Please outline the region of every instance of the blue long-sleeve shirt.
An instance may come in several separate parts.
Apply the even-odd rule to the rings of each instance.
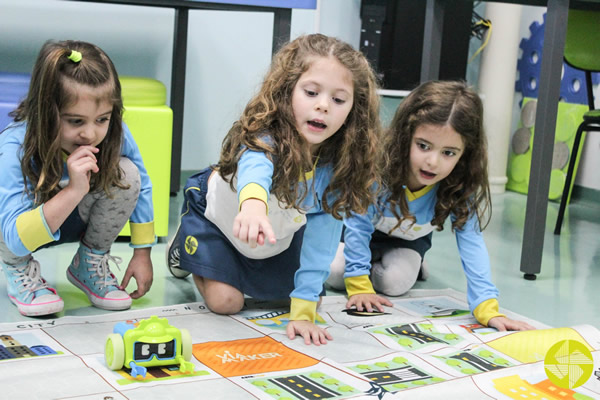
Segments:
[[[389,193],[384,192],[379,197],[376,204],[370,206],[366,214],[362,215],[355,214],[344,220],[345,227],[344,236],[345,248],[344,252],[346,263],[344,278],[350,279],[369,275],[371,266],[371,253],[369,245],[372,233],[376,229],[386,234],[397,224],[397,219],[393,214],[388,203]],[[463,268],[467,281],[467,299],[471,311],[486,300],[498,298],[498,291],[491,279],[489,255],[479,225],[478,217],[474,215],[468,219],[463,228],[455,231],[456,240]],[[404,220],[400,228],[394,230],[390,235],[409,240],[413,240],[427,235],[436,228],[430,224],[434,216],[438,185],[432,185],[414,193],[407,191],[407,196],[409,211],[416,219],[415,224],[411,226],[411,221]],[[454,222],[455,216],[451,214],[450,218]],[[401,214],[398,206],[397,213]]]
[[[323,211],[323,195],[332,178],[333,172],[331,165],[319,165],[306,175],[307,182],[309,191],[302,202],[301,207],[306,216],[306,227],[304,233],[300,259],[300,267],[295,274],[295,287],[290,296],[292,300],[292,319],[308,319],[313,321],[316,314],[316,303],[323,288],[323,284],[329,275],[330,265],[335,255],[340,240],[343,223]],[[268,195],[271,191],[273,168],[273,164],[263,152],[249,151],[244,152],[238,164],[237,183],[238,193],[242,193],[243,189],[249,185],[258,184]]]
[[[25,195],[24,190],[27,183],[30,193],[34,190],[29,182],[25,183],[21,169],[22,147],[27,126],[26,122],[12,123],[7,129],[0,134],[0,170],[3,174],[3,178],[0,184],[0,229],[3,235],[3,239],[9,250],[17,256],[25,256],[45,244],[60,239],[60,228],[55,232],[51,232],[45,220],[41,207],[35,208],[32,195]],[[155,242],[152,196],[152,184],[143,163],[141,155],[131,133],[125,124],[123,124],[123,141],[121,155],[130,159],[138,168],[141,180],[141,188],[137,204],[130,218],[132,235],[132,245],[144,247]],[[63,173],[62,180],[69,180],[68,171],[65,163],[63,167]]]

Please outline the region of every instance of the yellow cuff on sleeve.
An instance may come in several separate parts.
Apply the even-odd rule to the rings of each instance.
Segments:
[[[473,313],[478,322],[483,325],[487,326],[489,320],[495,317],[502,316],[506,315],[499,313],[499,305],[497,299],[493,298],[482,302],[474,309]]]
[[[264,202],[267,209],[267,215],[269,211],[268,208],[268,193],[263,187],[258,184],[254,183],[249,183],[241,190],[238,196],[239,206],[240,210],[243,202],[248,199],[253,198],[260,200]]]
[[[375,292],[371,282],[368,275],[360,275],[362,276],[349,277],[344,279],[346,289],[348,297],[358,294],[374,294]]]
[[[317,302],[309,301],[297,298],[291,298],[290,315],[290,320],[306,320],[314,323],[316,318],[316,314]]]
[[[18,235],[26,249],[32,252],[39,248],[41,246],[54,240],[54,236],[47,225],[43,212],[42,205],[34,209],[23,213],[18,216],[16,222],[16,227]]]
[[[131,237],[131,245],[142,245],[151,244],[155,242],[155,237],[154,222],[153,221],[146,223],[130,223]]]

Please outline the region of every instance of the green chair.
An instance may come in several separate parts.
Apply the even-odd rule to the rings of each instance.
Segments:
[[[583,70],[585,74],[589,111],[584,114],[583,119],[577,130],[571,154],[565,183],[560,204],[558,216],[554,232],[555,235],[560,235],[564,213],[570,197],[575,166],[578,157],[579,149],[584,132],[595,131],[600,131],[600,110],[596,110],[594,106],[594,98],[592,88],[592,72],[600,72],[600,11],[572,10],[569,13],[564,55],[565,62],[576,69]]]

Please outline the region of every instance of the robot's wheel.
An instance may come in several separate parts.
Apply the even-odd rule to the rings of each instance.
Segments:
[[[115,333],[109,335],[106,341],[105,348],[105,361],[108,368],[112,370],[118,370],[123,368],[124,358],[125,355],[123,339],[120,334],[113,334]]]
[[[190,361],[192,357],[192,341],[191,336],[188,330],[186,329],[180,329],[182,340],[182,355],[185,361]]]

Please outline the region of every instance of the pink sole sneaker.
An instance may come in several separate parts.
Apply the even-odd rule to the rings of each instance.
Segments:
[[[93,293],[85,284],[80,281],[71,273],[70,269],[67,269],[67,279],[86,294],[92,305],[102,309],[113,311],[125,310],[130,308],[132,303],[132,299],[125,291],[119,290],[108,292],[105,297],[101,297]]]
[[[11,302],[16,305],[19,312],[25,316],[40,316],[58,313],[64,309],[64,301],[56,294],[48,294],[35,298],[30,304],[23,303],[14,297],[9,295]]]

